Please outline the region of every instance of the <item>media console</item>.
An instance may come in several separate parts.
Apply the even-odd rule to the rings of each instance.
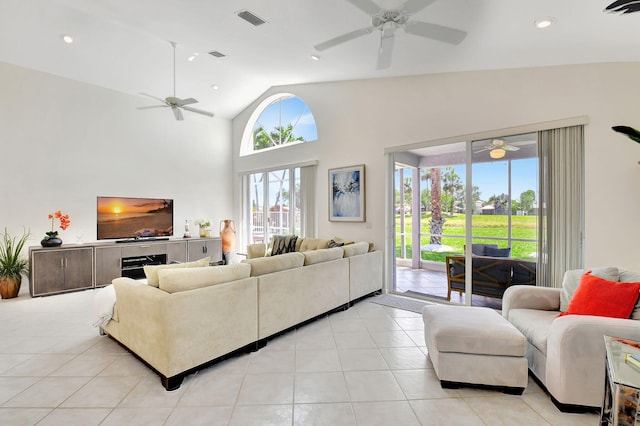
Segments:
[[[161,265],[167,263],[167,254],[157,254],[155,255],[129,257],[121,259],[121,276],[136,279],[145,278],[144,266],[151,265]]]
[[[29,289],[32,297],[49,295],[110,285],[113,279],[123,276],[136,279],[144,277],[144,266],[151,264],[163,264],[198,260],[208,256],[212,262],[221,262],[222,258],[221,238],[192,238],[190,239],[169,239],[141,240],[120,244],[116,242],[100,242],[89,244],[64,244],[60,247],[46,248],[35,246],[29,248],[30,269],[29,282]]]

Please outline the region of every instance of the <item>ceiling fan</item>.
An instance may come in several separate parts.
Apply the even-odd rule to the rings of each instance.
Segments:
[[[484,147],[474,152],[479,154],[480,152],[489,151],[490,157],[496,159],[503,158],[507,151],[516,151],[521,148],[514,146],[507,143],[503,140],[498,139],[494,139],[488,144]]]
[[[377,70],[390,67],[394,43],[395,31],[399,28],[403,28],[407,33],[451,44],[459,44],[466,37],[467,33],[458,29],[410,19],[413,15],[437,0],[407,0],[402,8],[387,10],[379,8],[372,0],[346,0],[371,16],[371,26],[355,30],[323,42],[314,46],[315,50],[322,51],[370,33],[376,30],[380,31],[381,38],[377,61]]]
[[[627,14],[636,12],[640,12],[640,1],[636,0],[617,0],[612,3],[605,8],[605,12],[614,13],[618,13]]]
[[[172,110],[176,119],[180,121],[184,119],[181,110],[184,110],[212,117],[215,115],[211,112],[191,107],[189,105],[199,102],[193,98],[180,99],[175,96],[176,78],[175,68],[176,70],[175,52],[177,44],[174,42],[170,42],[173,47],[173,96],[167,97],[163,99],[157,97],[146,93],[140,93],[140,94],[157,100],[163,103],[162,105],[156,105],[140,107],[136,108],[140,110],[156,108],[163,108],[170,107]]]

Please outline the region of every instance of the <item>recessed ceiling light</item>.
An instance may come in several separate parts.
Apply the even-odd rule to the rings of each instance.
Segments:
[[[62,38],[65,43],[70,44],[74,41],[72,36],[68,35],[63,35],[63,37]]]
[[[552,17],[543,17],[545,18],[540,18],[534,21],[534,26],[535,24],[536,28],[541,29],[547,28],[552,25],[555,21],[556,20]]]
[[[216,84],[214,84],[210,87],[214,90],[218,90],[219,88],[220,87]]]
[[[317,61],[321,58],[317,55],[313,54],[309,57],[312,57],[310,58],[314,60]]]

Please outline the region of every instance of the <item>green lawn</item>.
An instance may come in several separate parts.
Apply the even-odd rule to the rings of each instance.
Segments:
[[[442,244],[452,247],[452,251],[436,253],[430,252],[421,252],[422,260],[444,262],[446,256],[454,254],[462,254],[465,242],[464,238],[466,230],[465,226],[466,214],[457,214],[453,216],[445,216],[445,222],[443,231]],[[489,243],[496,244],[500,247],[506,247],[508,242],[495,240],[491,238],[507,238],[508,217],[504,215],[472,215],[472,234],[474,243]],[[537,251],[537,216],[512,216],[512,238],[535,240],[530,242],[512,241],[511,256],[515,258],[531,259],[531,255]],[[405,243],[407,252],[406,257],[411,258],[412,252],[411,248],[412,240],[411,234],[412,222],[412,217],[405,216],[405,230],[406,234]],[[396,215],[396,256],[401,258],[401,240],[399,236],[401,229],[400,215]],[[429,220],[432,214],[422,212],[421,217],[421,233],[425,234],[429,232]],[[429,243],[429,237],[424,235],[421,239],[421,246]]]

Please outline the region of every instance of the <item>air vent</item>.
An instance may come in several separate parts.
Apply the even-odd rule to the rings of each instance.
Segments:
[[[245,10],[246,11],[243,11],[239,12],[237,16],[243,19],[251,24],[255,26],[258,26],[264,24],[265,22],[264,20],[258,17],[250,12]]]
[[[226,55],[218,51],[214,51],[207,52],[211,55],[217,58],[222,58],[226,56]]]

